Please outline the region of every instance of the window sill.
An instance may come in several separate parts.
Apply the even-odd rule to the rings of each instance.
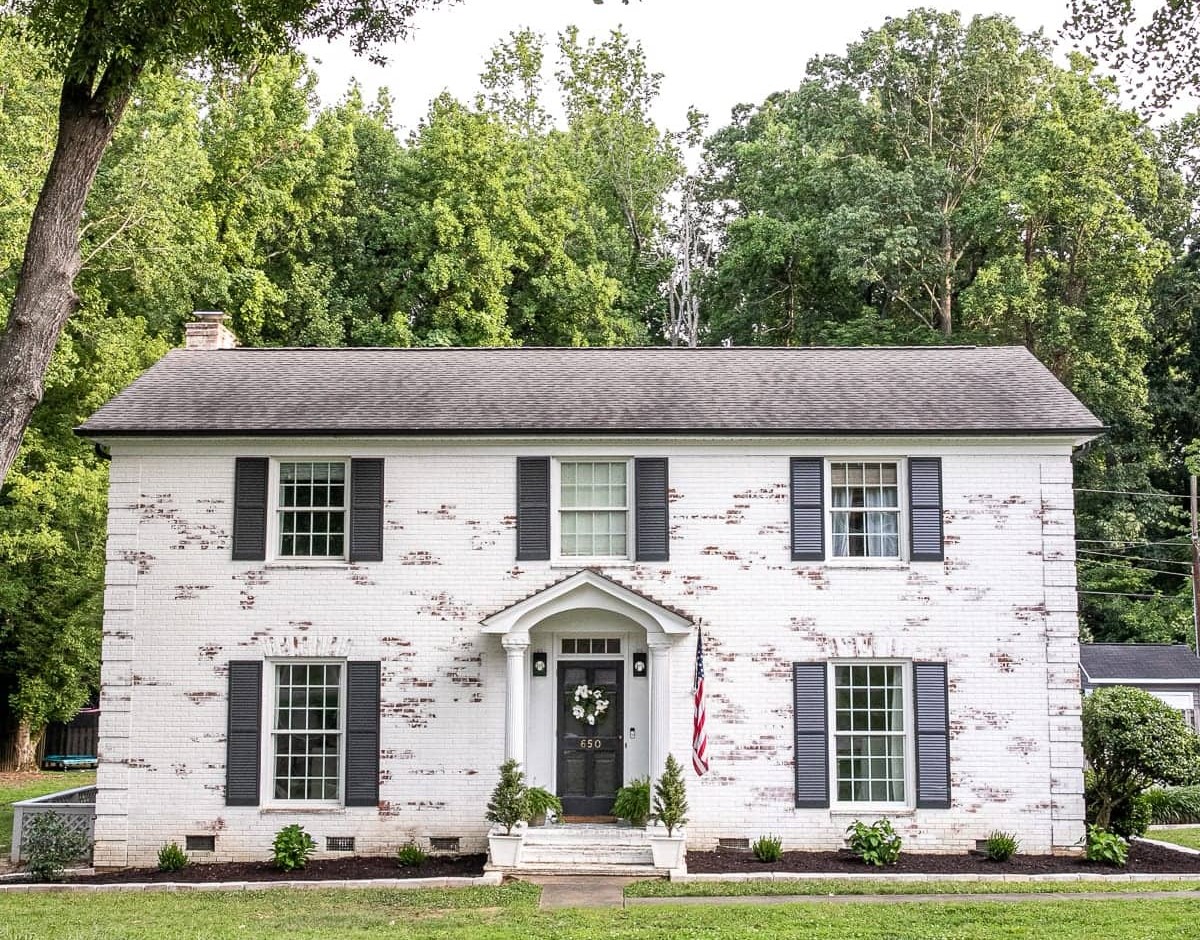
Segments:
[[[343,559],[317,560],[291,560],[275,559],[264,563],[264,568],[274,570],[318,570],[322,569],[343,570],[351,567],[352,563]]]
[[[559,558],[551,560],[550,565],[552,569],[614,568],[634,568],[639,562],[628,558],[580,558],[574,559]]]
[[[824,563],[827,568],[834,570],[910,570],[911,562],[901,559],[882,559],[878,561],[873,561],[862,559],[827,559]]]
[[[916,812],[915,807],[883,804],[864,804],[851,806],[843,804],[830,808],[830,815],[832,819],[842,818],[850,820],[862,819],[868,816],[875,817],[914,817]]]
[[[260,807],[260,815],[269,815],[297,814],[312,815],[345,815],[346,811],[345,807],[341,805],[333,806],[325,806],[303,805],[289,806],[275,804],[268,806]]]

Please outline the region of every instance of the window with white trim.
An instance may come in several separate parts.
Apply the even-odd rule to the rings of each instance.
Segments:
[[[343,670],[341,662],[304,662],[275,663],[271,726],[273,763],[271,792],[276,800],[333,801],[340,799],[343,702]]]
[[[833,557],[897,559],[901,555],[900,502],[900,482],[899,463],[895,461],[836,461],[830,463],[830,526]]]
[[[831,711],[833,728],[836,801],[844,803],[904,803],[907,798],[907,762],[906,670],[903,664],[873,663],[869,664],[833,664],[833,700]]]
[[[564,557],[600,558],[605,557],[627,558],[629,551],[629,525],[630,509],[629,462],[625,460],[561,460],[559,464],[559,554]]]
[[[286,558],[345,558],[347,469],[346,462],[338,460],[306,461],[279,461],[278,468],[277,510],[278,556]]]

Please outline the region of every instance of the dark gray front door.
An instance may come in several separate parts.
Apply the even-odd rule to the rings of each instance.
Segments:
[[[558,666],[558,752],[557,789],[566,815],[581,816],[610,815],[615,793],[623,781],[623,662],[560,662]],[[574,691],[581,685],[603,689],[609,704],[607,711],[592,726],[572,714]]]

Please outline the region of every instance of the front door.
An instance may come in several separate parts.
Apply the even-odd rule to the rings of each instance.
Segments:
[[[574,816],[610,815],[616,792],[623,782],[623,662],[581,662],[559,661],[558,666],[558,741],[557,790],[563,804],[565,815]],[[584,686],[590,690],[601,689],[608,706],[595,716],[595,724],[575,716],[576,690]]]

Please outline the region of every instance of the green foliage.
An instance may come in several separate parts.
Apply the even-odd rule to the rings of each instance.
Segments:
[[[560,818],[563,812],[561,800],[555,795],[541,787],[529,787],[526,793],[527,811],[526,821],[531,821],[536,817],[544,817],[551,814],[556,818]]]
[[[1200,822],[1200,785],[1173,787],[1152,787],[1141,796],[1141,801],[1148,807],[1152,825],[1174,825]]]
[[[25,838],[26,869],[36,881],[56,881],[61,880],[67,866],[80,861],[89,850],[90,844],[86,836],[70,827],[60,815],[50,812],[37,815],[30,823]]]
[[[631,781],[617,791],[612,810],[612,814],[618,818],[627,820],[634,827],[644,827],[651,813],[651,785],[649,777],[640,777]]]
[[[782,839],[776,835],[761,835],[752,845],[752,851],[756,859],[762,862],[778,862],[782,856]]]
[[[397,852],[397,859],[399,864],[403,867],[419,867],[425,863],[428,857],[427,853],[424,850],[416,841],[412,840],[401,846]]]
[[[1087,831],[1085,855],[1088,861],[1105,864],[1115,867],[1124,867],[1127,861],[1128,853],[1128,842],[1123,838],[1096,825],[1089,825]]]
[[[847,828],[849,848],[865,863],[879,867],[896,863],[900,855],[902,843],[901,837],[895,832],[889,820],[880,819],[869,825],[858,819]]]
[[[1013,834],[1000,831],[993,831],[987,838],[985,844],[985,854],[988,859],[995,862],[1007,862],[1019,849],[1019,841]]]
[[[688,803],[686,797],[686,789],[680,765],[671,753],[667,755],[663,773],[654,787],[653,808],[653,819],[667,828],[667,836],[672,836],[675,829],[684,826],[687,822]]]
[[[277,832],[272,846],[273,856],[272,860],[276,868],[285,872],[303,869],[316,849],[316,843],[303,827],[297,824],[291,824],[282,828]]]
[[[1088,816],[1101,829],[1109,829],[1123,812],[1134,814],[1127,826],[1133,831],[1149,818],[1149,808],[1135,809],[1134,802],[1152,785],[1188,785],[1200,780],[1200,738],[1187,726],[1178,712],[1142,690],[1119,686],[1099,689],[1085,698],[1083,709],[1083,749],[1092,772]]]
[[[528,808],[528,789],[525,783],[524,774],[516,760],[508,759],[500,766],[500,776],[487,805],[485,819],[505,828],[505,835],[511,835],[513,827],[530,815]]]
[[[189,858],[182,848],[174,842],[162,846],[158,853],[158,870],[165,872],[172,872],[182,870],[189,862]]]

